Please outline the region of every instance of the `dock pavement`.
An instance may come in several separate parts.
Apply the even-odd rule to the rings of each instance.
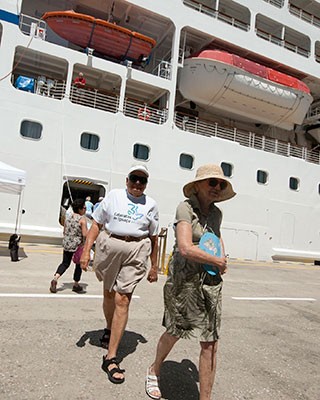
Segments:
[[[0,248],[0,400],[145,400],[144,379],[147,368],[154,356],[157,341],[163,330],[161,325],[163,308],[162,290],[166,277],[161,274],[157,283],[151,284],[144,280],[138,286],[131,304],[129,320],[119,351],[122,366],[126,371],[126,382],[120,385],[110,383],[101,368],[101,360],[106,351],[100,347],[99,341],[104,325],[102,309],[102,285],[97,281],[93,272],[84,273],[81,281],[86,293],[78,294],[72,292],[72,265],[59,281],[58,294],[49,294],[49,283],[61,259],[62,251],[60,246],[21,244],[19,262],[11,262],[5,243],[1,243]],[[258,262],[230,259],[228,273],[224,276],[222,329],[218,352],[218,365],[212,400],[320,400],[320,267],[309,264]],[[161,376],[161,387],[164,400],[199,400],[198,367],[199,345],[196,339],[179,341],[163,365]]]

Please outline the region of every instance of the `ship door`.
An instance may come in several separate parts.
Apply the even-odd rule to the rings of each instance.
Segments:
[[[81,179],[74,178],[66,180],[63,186],[62,190],[62,194],[60,208],[60,216],[59,221],[62,226],[65,212],[70,206],[73,200],[81,198],[85,200],[89,196],[91,197],[91,201],[93,204],[97,203],[100,197],[105,197],[107,183],[99,183],[92,181]]]

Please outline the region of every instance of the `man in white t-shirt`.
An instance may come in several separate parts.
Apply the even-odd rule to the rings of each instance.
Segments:
[[[104,291],[103,309],[107,325],[101,340],[102,346],[108,348],[108,353],[103,359],[102,368],[107,374],[110,381],[114,383],[124,383],[124,370],[120,369],[119,362],[116,357],[118,348],[127,323],[130,302],[136,286],[147,273],[148,259],[150,255],[151,265],[147,278],[149,282],[156,282],[158,278],[157,273],[158,234],[159,224],[158,208],[156,202],[144,193],[148,182],[149,174],[145,165],[135,165],[129,171],[126,180],[126,189],[115,189],[110,191],[92,215],[92,225],[87,237],[81,260],[82,269],[87,270],[90,258],[90,250],[96,238],[94,269],[98,280],[103,281]]]

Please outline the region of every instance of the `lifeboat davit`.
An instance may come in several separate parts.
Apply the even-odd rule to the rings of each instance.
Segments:
[[[233,116],[242,116],[254,122],[277,126],[289,130],[293,129],[294,125],[302,123],[313,99],[307,86],[301,81],[296,78],[233,54],[218,50],[204,50],[184,60],[184,65],[179,74],[179,90],[185,98],[203,106],[228,113]]]
[[[148,56],[156,43],[154,39],[104,20],[95,18],[91,16],[71,11],[57,11],[45,13],[42,18],[54,32],[64,39],[83,48],[91,48],[104,55],[117,59],[122,60],[126,59],[131,60],[140,60],[142,56]]]

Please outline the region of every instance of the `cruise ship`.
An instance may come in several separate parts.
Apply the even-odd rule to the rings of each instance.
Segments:
[[[91,196],[93,202],[113,188],[124,187],[127,170],[135,163],[146,163],[151,177],[146,191],[159,205],[162,231],[167,233],[167,253],[174,242],[172,225],[177,204],[183,200],[182,186],[193,178],[197,167],[206,163],[220,164],[238,196],[219,205],[224,215],[222,233],[229,257],[252,260],[320,260],[320,68],[320,2],[313,0],[134,0],[0,0],[0,100],[1,136],[0,161],[26,173],[26,183],[20,196],[0,192],[1,210],[0,233],[6,239],[17,227],[24,240],[60,242],[62,235],[61,210],[67,208],[72,198]],[[80,87],[75,81],[81,72],[86,84]]]

